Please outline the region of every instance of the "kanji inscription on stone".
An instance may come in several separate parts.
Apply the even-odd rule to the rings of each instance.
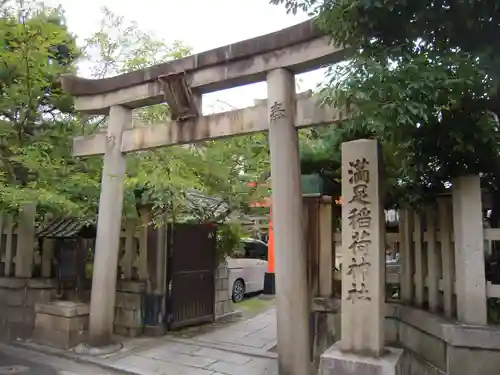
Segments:
[[[382,355],[384,348],[384,309],[385,289],[384,285],[385,267],[385,232],[383,197],[381,190],[381,157],[379,143],[375,140],[363,139],[342,143],[342,282],[341,347],[343,351],[376,356]]]
[[[285,110],[283,104],[279,102],[276,101],[271,105],[270,109],[269,118],[270,116],[270,121],[275,121],[281,118],[285,117]]]
[[[348,174],[352,192],[352,196],[348,201],[349,209],[348,213],[349,226],[352,232],[352,241],[349,248],[352,252],[346,275],[351,277],[351,287],[348,291],[347,299],[353,303],[359,300],[371,300],[370,293],[367,284],[368,275],[371,264],[369,260],[369,246],[371,245],[370,232],[372,220],[368,192],[368,185],[370,182],[370,172],[367,168],[369,161],[364,158],[349,161]]]

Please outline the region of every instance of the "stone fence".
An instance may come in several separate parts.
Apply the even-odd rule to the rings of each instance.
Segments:
[[[79,288],[78,296],[75,290],[75,281],[58,281],[55,267],[56,239],[47,237],[40,241],[36,238],[35,219],[36,210],[34,206],[29,206],[16,218],[0,213],[0,341],[31,337],[35,322],[35,304],[61,300],[80,301],[86,303],[90,301],[91,280],[87,278]],[[118,280],[116,297],[115,332],[121,335],[135,337],[143,334],[151,322],[147,322],[147,315],[156,315],[157,325],[164,326],[165,312],[166,285],[160,286],[161,294],[157,292],[158,287],[166,278],[159,273],[166,272],[166,263],[162,268],[158,268],[157,256],[161,252],[166,252],[164,231],[148,226],[144,226],[137,220],[127,220],[123,222],[119,245]],[[218,319],[232,312],[232,303],[230,299],[227,267],[221,264],[215,271],[214,319]],[[146,310],[152,308],[145,301],[152,296],[159,297],[157,305],[153,306],[153,311]],[[93,245],[93,241],[82,240],[82,251],[87,252]],[[91,259],[87,259],[87,268],[92,267]],[[164,332],[163,328],[154,332]]]
[[[405,357],[403,361],[403,375],[454,375],[497,374],[500,367],[500,329],[493,327],[470,326],[457,323],[415,307],[407,306],[398,303],[390,302],[385,305],[385,341],[388,346],[405,348]],[[335,321],[335,331],[340,333],[340,300],[336,302],[333,314]]]
[[[483,208],[479,180],[478,176],[468,176],[454,180],[452,193],[438,197],[436,205],[417,209],[403,209],[399,211],[399,233],[385,233],[387,261],[385,265],[386,300],[385,323],[385,340],[388,347],[404,348],[402,375],[496,375],[500,366],[500,327],[489,320],[488,300],[500,298],[500,286],[486,280],[485,269],[485,257],[493,251],[492,241],[500,241],[500,229],[485,228],[483,224]],[[336,336],[330,341],[338,341],[340,337],[340,293],[342,280],[339,272],[335,272],[332,294],[329,298],[313,292],[312,312],[320,316],[325,314],[330,319],[334,319],[334,328],[327,327]],[[332,259],[342,268],[342,256],[338,254],[342,248],[342,234],[334,231]],[[391,255],[397,255],[396,260],[391,261]]]
[[[18,278],[0,278],[0,341],[6,341],[13,340],[17,338],[26,338],[30,337],[35,321],[35,304],[49,302],[57,299],[57,286],[55,280]]]
[[[11,276],[20,277],[32,277],[33,251],[35,245],[35,226],[36,206],[32,205],[26,205],[16,218],[10,215],[0,213],[0,277],[7,277]]]
[[[399,212],[400,220],[398,233],[386,233],[386,250],[389,255],[399,254],[399,259],[386,265],[387,300],[400,301],[452,319],[458,319],[457,288],[457,278],[456,274],[459,270],[455,252],[455,235],[453,229],[453,213],[451,203],[451,197],[441,197],[437,209],[429,208],[419,212],[412,210],[403,210]],[[478,235],[481,253],[476,254],[478,266],[475,271],[469,270],[483,286],[475,291],[475,296],[479,299],[484,311],[488,298],[500,298],[500,285],[496,285],[485,279],[485,273],[484,252],[492,251],[492,241],[500,241],[500,228],[483,228]],[[337,232],[334,236],[338,261],[342,240],[341,232]],[[340,272],[335,272],[334,279],[340,281]],[[482,324],[487,324],[487,316],[483,313]],[[391,285],[400,291],[396,293],[391,292]],[[484,244],[490,245],[485,248]]]

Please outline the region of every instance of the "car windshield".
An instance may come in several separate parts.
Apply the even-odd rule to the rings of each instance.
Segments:
[[[266,244],[260,241],[257,241],[245,239],[243,240],[242,240],[244,248],[244,253],[245,251],[244,257],[247,258],[266,260],[267,260],[267,251],[268,249]]]

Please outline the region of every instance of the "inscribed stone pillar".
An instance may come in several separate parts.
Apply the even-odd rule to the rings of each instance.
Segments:
[[[480,180],[479,176],[473,175],[456,178],[452,182],[453,220],[453,228],[455,247],[455,268],[457,304],[457,311],[458,319],[461,323],[481,325],[487,324],[486,285],[484,251],[483,219]]]
[[[295,87],[294,74],[284,69],[278,69],[268,73],[267,79],[268,89],[268,108],[270,125],[269,136],[271,167],[272,203],[272,217],[274,232],[277,315],[277,330],[279,375],[304,375],[310,373],[311,357],[309,317],[310,300],[308,295],[307,270],[300,184],[300,169],[297,131],[294,126],[295,108]]]
[[[384,207],[382,202],[381,181],[381,161],[378,141],[362,139],[342,144],[342,196],[344,200],[342,208],[342,286],[341,347],[343,351],[377,357],[381,355],[384,347],[384,313],[385,243]]]
[[[107,131],[107,140],[103,166],[97,228],[96,244],[94,261],[89,323],[89,344],[93,346],[101,346],[110,344],[113,330],[119,248],[124,189],[124,180],[126,168],[125,156],[121,152],[122,135],[125,128],[131,126],[132,121],[131,110],[120,106],[113,106],[110,110]]]
[[[402,367],[403,349],[384,347],[385,259],[385,228],[384,207],[382,203],[381,178],[382,165],[378,141],[373,140],[356,140],[342,145],[342,286],[341,325],[341,341],[329,348],[321,357],[319,375],[402,375]]]

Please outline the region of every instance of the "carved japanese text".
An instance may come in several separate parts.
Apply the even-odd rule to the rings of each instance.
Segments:
[[[275,121],[281,118],[285,117],[285,110],[283,104],[279,102],[275,101],[270,108],[270,112],[269,115],[270,121]]]
[[[348,182],[352,189],[352,196],[347,201],[348,216],[349,226],[351,230],[351,243],[348,248],[351,252],[350,262],[348,262],[346,275],[352,279],[346,281],[350,286],[347,293],[347,299],[354,303],[361,300],[370,301],[371,299],[368,287],[368,276],[371,265],[369,257],[370,253],[372,220],[368,190],[370,182],[370,172],[368,168],[369,161],[364,158],[349,162],[349,168],[348,170],[349,178]]]

